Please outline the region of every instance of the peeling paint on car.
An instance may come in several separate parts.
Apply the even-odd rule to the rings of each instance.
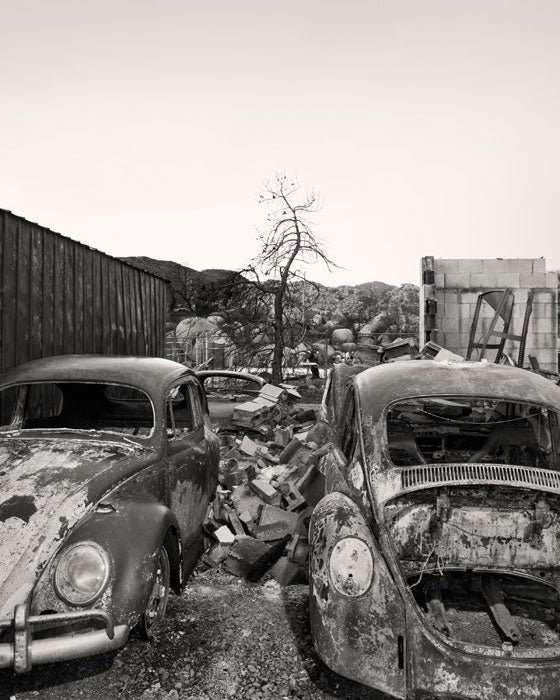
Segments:
[[[207,416],[202,417],[203,425],[197,435],[197,449],[188,457],[178,449],[176,471],[170,479],[165,418],[164,398],[171,384],[181,378],[196,383],[193,373],[174,362],[157,359],[96,357],[83,356],[35,361],[10,371],[0,379],[0,389],[21,382],[70,382],[76,388],[80,381],[103,384],[108,381],[128,387],[136,387],[147,394],[154,409],[155,428],[147,438],[136,439],[130,428],[130,435],[117,432],[84,429],[48,428],[0,430],[0,619],[12,619],[16,605],[29,605],[33,616],[48,610],[69,614],[84,609],[65,603],[55,592],[53,578],[59,557],[66,547],[81,542],[92,542],[106,551],[110,562],[110,573],[106,588],[86,609],[100,610],[109,615],[115,625],[126,626],[126,634],[120,632],[121,646],[126,640],[128,630],[139,621],[151,589],[159,551],[164,542],[175,551],[173,580],[183,582],[181,551],[199,536],[203,517],[216,485],[219,454],[217,437],[210,428]],[[196,506],[179,522],[182,504],[175,498],[177,494],[190,497]],[[75,637],[77,649],[80,643],[79,629]]]
[[[431,361],[411,361],[367,369],[352,377],[355,423],[341,426],[331,454],[324,457],[327,493],[315,509],[310,526],[310,607],[312,635],[319,654],[329,667],[343,675],[400,698],[522,699],[558,700],[560,683],[560,463],[557,453],[559,444],[560,388],[539,376],[516,368],[468,363],[441,366]],[[333,581],[332,557],[346,537],[366,542],[373,561],[373,581],[369,591],[353,597],[352,565],[336,560],[337,584]],[[511,438],[513,447],[491,452],[505,436]],[[347,466],[337,464],[335,453],[346,449]],[[355,465],[363,463],[365,478],[361,484]],[[389,438],[389,413],[395,427]],[[419,428],[413,440],[410,425]],[[359,437],[343,434],[354,429]],[[397,452],[402,462],[392,463]],[[418,422],[410,420],[418,410]]]

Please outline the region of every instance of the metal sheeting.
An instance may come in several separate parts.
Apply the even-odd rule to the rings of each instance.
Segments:
[[[164,351],[167,281],[22,218],[0,208],[0,374],[27,360],[62,354],[80,353],[162,356]]]

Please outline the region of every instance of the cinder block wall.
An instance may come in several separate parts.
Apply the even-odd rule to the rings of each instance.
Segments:
[[[422,259],[423,282],[427,268],[433,270],[433,281],[436,289],[421,284],[420,303],[420,339],[428,338],[450,350],[464,356],[467,350],[470,330],[478,295],[491,289],[512,289],[515,297],[511,333],[520,335],[529,290],[534,289],[532,313],[529,323],[524,366],[529,366],[528,354],[536,356],[541,368],[558,372],[558,283],[556,272],[546,272],[546,262],[544,258],[530,259],[439,259],[429,256]],[[427,323],[425,299],[435,292],[437,305],[436,318]],[[493,312],[487,304],[483,304],[478,328],[479,332],[488,328]],[[507,340],[504,350],[516,360],[519,343]],[[486,355],[489,361],[493,361],[495,351],[488,351]],[[471,356],[473,360],[478,358],[475,350]],[[488,342],[498,342],[495,337]]]

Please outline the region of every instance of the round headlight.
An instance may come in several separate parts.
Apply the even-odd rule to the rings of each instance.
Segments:
[[[93,542],[82,542],[74,545],[65,550],[59,558],[56,567],[54,575],[54,583],[57,594],[67,603],[73,605],[85,605],[96,599],[103,591],[107,583],[109,575],[109,559],[105,549]]]
[[[338,541],[334,547],[330,556],[329,569],[330,577],[336,590],[343,595],[354,597],[360,596],[368,590],[373,578],[373,559],[370,549],[363,540],[353,537],[348,537]]]

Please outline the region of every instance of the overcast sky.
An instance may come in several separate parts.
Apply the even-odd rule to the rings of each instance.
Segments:
[[[303,184],[320,192],[322,203],[316,230],[341,269],[331,273],[314,268],[309,275],[328,284],[351,284],[374,280],[418,283],[420,257],[546,257],[548,269],[560,268],[560,3],[556,1],[429,0],[281,0],[91,0],[4,0],[0,5],[0,207],[114,255],[141,255],[173,260],[197,268],[241,268],[256,251],[256,230],[265,220],[257,201],[260,184],[277,169],[297,174]]]

